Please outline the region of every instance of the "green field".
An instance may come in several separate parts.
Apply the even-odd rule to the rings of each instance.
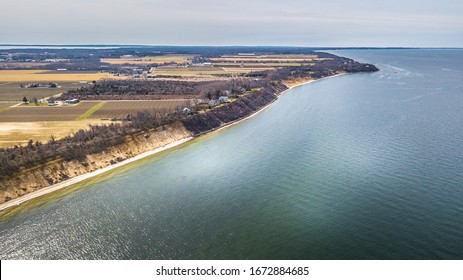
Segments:
[[[0,103],[0,112],[4,111],[9,110],[9,107],[15,104],[11,103]]]
[[[102,102],[96,103],[96,105],[91,108],[83,114],[76,119],[78,121],[86,120],[87,119],[93,114],[97,111],[108,102],[104,101]]]

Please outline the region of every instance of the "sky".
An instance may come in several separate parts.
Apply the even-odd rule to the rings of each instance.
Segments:
[[[163,45],[244,45],[328,47],[463,47],[463,0],[345,0],[283,0],[166,0],[2,0],[0,22],[0,44],[130,44]]]

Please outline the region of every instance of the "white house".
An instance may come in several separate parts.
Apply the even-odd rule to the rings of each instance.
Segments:
[[[187,115],[191,114],[191,110],[189,108],[185,107],[182,111],[185,115]]]
[[[71,100],[67,100],[66,99],[65,104],[77,104],[79,101],[79,99],[69,99]]]
[[[220,103],[224,103],[228,102],[228,96],[221,96],[218,98],[218,102]]]

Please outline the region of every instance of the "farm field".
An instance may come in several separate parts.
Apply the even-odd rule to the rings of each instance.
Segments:
[[[215,62],[212,64],[216,67],[233,68],[245,67],[247,68],[251,67],[258,68],[273,68],[278,67],[301,66],[302,64],[303,63],[295,62],[280,62],[282,63],[270,62],[268,63],[264,62],[260,63],[248,62],[243,63],[239,62],[235,63],[229,62]]]
[[[274,67],[267,68],[265,67],[231,67],[227,68],[221,68],[226,72],[233,72],[237,74],[244,74],[252,72],[265,71],[273,69]]]
[[[70,82],[58,83],[62,88],[21,88],[20,86],[21,84],[26,85],[32,82],[0,82],[0,101],[21,102],[24,96],[30,101],[34,97],[38,99],[41,99],[55,95],[71,89],[75,89],[81,87],[82,85],[76,82]],[[42,83],[48,83],[47,81]]]
[[[181,108],[190,106],[190,100],[157,100],[155,101],[108,101],[99,109],[90,116],[89,119],[99,119],[103,120],[112,119],[121,119],[125,118],[130,114],[135,114],[140,111],[154,111],[164,113],[174,112],[177,108]]]
[[[209,58],[212,62],[216,61],[247,62],[245,61],[254,62],[256,61],[261,62],[275,62],[277,63],[290,62],[315,61],[320,60],[324,60],[327,58],[319,58],[315,55],[272,55],[250,56],[241,56],[226,56]]]
[[[59,106],[55,107],[30,105],[28,106],[20,106],[14,107],[8,110],[0,112],[0,123],[7,122],[33,122],[56,121],[73,121],[77,119],[99,103],[93,102],[81,102],[76,105],[68,106]]]
[[[5,109],[15,104],[13,103],[0,103],[0,112],[4,111]]]
[[[192,66],[188,67],[178,67],[166,66],[164,67],[158,67],[151,71],[150,75],[170,76],[191,77],[211,77],[223,75],[236,74],[245,74],[250,72],[255,71],[269,70],[269,68],[254,68],[256,67],[248,68],[244,67],[238,68],[209,67]]]
[[[41,122],[24,122],[20,123],[16,122],[4,122],[0,123],[0,147],[4,148],[11,147],[15,145],[25,145],[29,140],[45,142],[49,141],[52,134],[57,139],[63,138],[80,129],[87,129],[89,124],[106,124],[110,123],[109,121],[88,120],[84,121],[63,121]]]
[[[215,74],[227,74],[220,66],[219,68],[213,67],[192,67],[194,66],[186,67],[164,66],[160,67],[153,68],[150,74],[153,75],[179,76],[189,77],[198,76],[206,76],[210,77]]]
[[[83,86],[78,82],[85,81],[89,82],[106,78],[120,78],[108,73],[84,72],[76,72],[37,70],[0,70],[0,101],[21,102],[24,96],[30,101],[34,98],[43,99],[64,92],[71,89],[75,89]],[[40,83],[42,84],[57,83],[62,87],[59,88],[26,88],[26,86],[31,83]],[[20,87],[22,83],[24,87]]]
[[[167,113],[175,111],[176,109],[191,106],[189,100],[148,100],[144,101],[113,101],[91,102],[81,102],[76,105],[66,106],[38,106],[32,105],[11,107],[7,110],[1,110],[12,105],[7,103],[0,103],[0,123],[11,122],[19,123],[26,122],[73,121],[92,119],[102,119],[104,120],[116,118],[125,118],[130,114],[134,114],[140,111],[154,111],[162,113]]]
[[[186,91],[184,95],[162,95],[163,100],[115,100],[83,101],[75,105],[50,107],[43,103],[39,106],[32,104],[12,107],[12,105],[20,103],[25,96],[30,102],[34,99],[42,100],[61,93],[84,86],[84,84],[103,79],[121,79],[124,87],[126,83],[124,79],[137,78],[141,81],[148,78],[157,78],[176,81],[201,81],[226,80],[242,76],[251,72],[275,70],[279,67],[290,67],[307,66],[322,60],[332,58],[320,58],[316,55],[296,54],[285,55],[279,54],[252,55],[248,54],[238,55],[224,55],[220,57],[213,57],[207,56],[193,63],[194,54],[175,54],[171,53],[158,56],[154,53],[142,57],[119,55],[101,59],[101,62],[111,64],[111,70],[121,76],[89,70],[83,71],[77,70],[67,71],[30,69],[18,70],[0,70],[0,148],[18,144],[25,144],[30,138],[34,141],[48,141],[52,133],[56,139],[63,137],[74,131],[87,128],[88,124],[103,123],[125,119],[128,115],[143,111],[157,112],[161,114],[166,114],[185,107],[191,107],[192,99],[200,96]],[[44,66],[40,63],[11,62],[10,66],[26,68]],[[59,84],[60,88],[25,88],[32,83],[48,84],[55,83]],[[147,69],[146,65],[152,65],[148,75],[142,74],[130,68],[140,68]],[[119,99],[118,95],[104,97]],[[168,64],[156,67],[151,64],[164,64]],[[133,66],[125,68],[126,64]],[[74,66],[72,69],[81,69]],[[136,96],[132,99],[141,99]]]
[[[140,65],[157,64],[168,63],[173,62],[178,64],[189,63],[194,56],[195,55],[173,54],[156,56],[138,57],[133,57],[111,58],[105,58],[101,59],[101,62],[112,64],[127,64]]]
[[[7,108],[14,104],[0,103],[0,147],[10,147],[14,145],[24,145],[30,140],[47,142],[52,135],[57,139],[64,137],[80,129],[87,129],[89,124],[110,124],[112,119],[121,119],[125,118],[130,114],[135,114],[140,111],[154,111],[163,113],[168,113],[180,108],[191,105],[189,100],[159,100],[155,101],[114,101],[92,102],[83,102],[70,106],[60,106],[54,107],[30,105],[13,107],[3,111],[2,108]]]
[[[310,64],[315,61],[324,59],[326,58],[319,58],[315,55],[271,55],[249,56],[237,56],[226,56],[209,58],[212,64],[209,66],[194,66],[194,65],[187,67],[163,66],[151,69],[150,75],[157,76],[176,76],[188,78],[195,77],[204,77],[235,76],[252,72],[271,70],[279,67],[300,66],[303,64]]]
[[[43,66],[47,65],[49,63],[43,62],[0,62],[0,68],[2,69],[23,68],[32,69]]]
[[[110,73],[90,72],[86,72],[80,73],[74,72],[66,73],[66,71],[59,72],[55,71],[41,70],[0,70],[0,82],[25,82],[29,81],[34,82],[53,82],[57,83],[61,82],[84,81],[88,81],[99,80],[105,78],[118,78]]]

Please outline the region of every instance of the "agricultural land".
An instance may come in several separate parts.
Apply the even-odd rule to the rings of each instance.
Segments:
[[[54,183],[118,162],[172,141],[202,134],[246,117],[276,100],[280,93],[292,86],[309,81],[338,74],[378,71],[374,65],[359,63],[350,59],[304,48],[266,47],[123,47],[111,49],[26,49],[0,50],[0,203]],[[13,189],[19,179],[29,186],[26,191]],[[53,176],[45,175],[50,172],[40,168],[52,163],[56,167]],[[28,179],[28,170],[34,170],[34,177],[44,180],[32,181]],[[69,170],[64,167],[71,162],[79,169]],[[117,150],[113,157],[104,159],[112,150]],[[164,139],[158,143],[151,143],[156,139]],[[96,162],[95,157],[102,158]]]
[[[71,50],[62,49],[50,50],[37,49],[13,50],[0,51],[0,122],[3,126],[0,142],[0,148],[24,143],[30,140],[41,141],[50,137],[47,129],[39,129],[42,133],[31,133],[26,129],[17,129],[22,123],[27,128],[32,123],[38,127],[54,127],[54,136],[59,138],[86,127],[90,124],[111,121],[128,121],[130,117],[142,111],[163,115],[177,113],[186,108],[195,112],[204,112],[219,104],[215,104],[220,96],[227,96],[227,102],[232,101],[253,89],[247,87],[241,88],[233,84],[239,81],[264,79],[271,80],[284,80],[288,86],[307,80],[329,75],[335,72],[329,64],[338,58],[332,55],[300,48],[250,49],[192,47],[163,49],[158,47],[152,49],[146,48]],[[79,104],[68,105],[64,102],[71,99],[79,99]],[[58,100],[52,106],[48,106],[50,100]],[[59,122],[72,122],[67,125],[59,125]]]

